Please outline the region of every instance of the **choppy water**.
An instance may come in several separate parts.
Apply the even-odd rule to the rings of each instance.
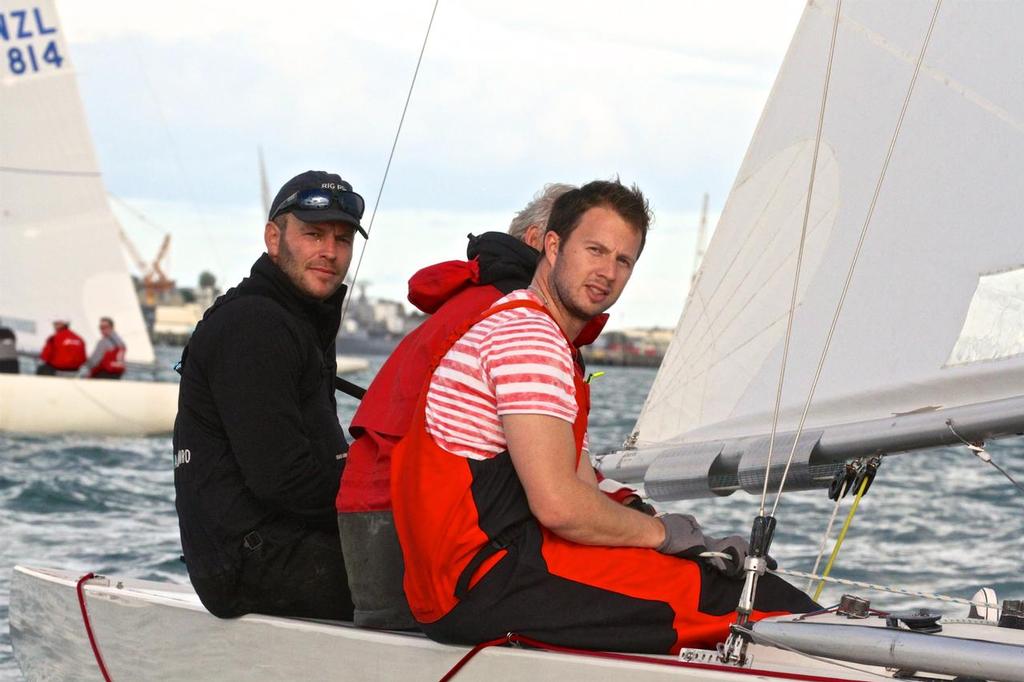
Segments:
[[[173,503],[173,483],[170,438],[0,437],[0,680],[20,679],[7,632],[11,568],[17,563],[137,578],[185,582]],[[960,447],[917,455],[888,458],[860,508],[833,575],[969,598],[980,584],[994,587],[1001,598],[1024,598],[1024,580],[1018,560],[1024,548],[1024,498],[997,472]],[[607,374],[594,383],[590,441],[596,453],[618,446],[631,427],[655,374],[654,370],[606,368]],[[780,507],[778,532],[773,553],[788,569],[810,570],[832,506],[824,491],[787,494]],[[736,532],[747,534],[758,500],[741,493],[725,498],[677,503],[675,508],[694,513],[711,533]],[[1020,480],[1024,478],[1024,438],[991,445],[992,456]],[[863,593],[890,606],[920,605],[922,600]],[[339,397],[341,423],[347,424],[356,405],[351,399]],[[364,386],[380,363],[351,378]],[[941,605],[946,614],[965,613],[964,607]],[[822,598],[832,602],[841,592],[837,587]]]

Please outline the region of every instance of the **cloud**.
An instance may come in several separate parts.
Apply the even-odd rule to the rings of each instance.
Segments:
[[[713,206],[723,203],[796,22],[803,2],[532,2],[443,0],[440,5],[381,205],[381,229],[404,235],[404,241],[372,240],[363,267],[381,293],[403,292],[405,277],[430,257],[449,258],[462,252],[464,232],[492,219],[500,226],[545,181],[577,182],[615,175],[639,184],[651,198],[663,227],[667,216],[692,216],[704,191],[711,191]],[[222,280],[233,281],[245,273],[261,247],[256,145],[263,145],[272,185],[308,168],[337,169],[374,204],[432,5],[424,2],[329,3],[291,2],[284,6],[234,2],[139,3],[122,0],[58,3],[107,188],[154,211],[175,235],[175,268],[186,283],[201,269],[214,269]],[[644,263],[659,283],[650,292],[674,289],[665,279],[692,259],[692,246],[671,242],[673,266]],[[144,241],[146,228],[125,219],[128,231]],[[659,309],[638,298],[630,310]],[[673,325],[678,312],[664,313],[660,324]],[[452,230],[452,241],[438,241],[437,233]]]

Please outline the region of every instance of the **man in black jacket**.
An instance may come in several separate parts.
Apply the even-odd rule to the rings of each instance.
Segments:
[[[173,438],[176,502],[184,556],[193,585],[206,609],[221,618],[251,613],[351,620],[352,608],[337,531],[334,501],[347,450],[334,399],[335,345],[355,231],[367,236],[360,225],[364,202],[339,175],[309,170],[286,183],[274,199],[265,229],[266,252],[253,265],[250,276],[218,299],[199,324],[183,354],[178,409]]]

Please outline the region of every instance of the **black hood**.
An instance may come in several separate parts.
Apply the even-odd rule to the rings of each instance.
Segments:
[[[532,280],[540,256],[539,252],[518,239],[502,232],[488,232],[478,236],[468,235],[467,259],[478,259],[479,269],[479,284],[491,284],[504,292],[527,287]]]

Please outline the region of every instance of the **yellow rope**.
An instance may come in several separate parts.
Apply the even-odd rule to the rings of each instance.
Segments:
[[[838,537],[827,564],[822,574],[822,578],[818,585],[813,598],[817,602],[825,585],[825,580],[828,576],[849,528],[869,481],[869,477],[866,475],[862,481],[851,508],[846,518]]]

